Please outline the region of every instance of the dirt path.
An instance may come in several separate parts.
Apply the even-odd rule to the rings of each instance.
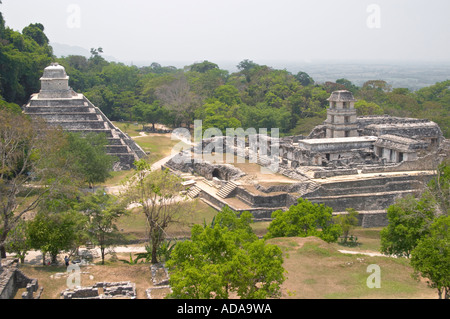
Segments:
[[[115,247],[113,249],[115,253],[138,253],[146,251],[144,245],[131,245],[127,246],[123,246]],[[33,250],[29,251],[25,259],[26,264],[38,265],[42,265],[42,252]],[[363,251],[341,250],[337,250],[341,253],[346,254],[357,254],[369,256],[388,257],[395,258],[395,256],[390,256],[382,254],[378,252]],[[100,256],[100,248],[95,248],[90,250],[90,252],[97,256]],[[86,248],[80,248],[80,254],[87,250]],[[60,256],[61,262],[64,257],[64,253],[63,252]],[[11,254],[7,254],[7,257],[15,257]]]
[[[395,256],[391,256],[379,253],[380,252],[364,252],[360,251],[342,250],[337,250],[340,252],[346,254],[358,254],[370,256],[374,257],[375,256],[384,257],[388,257],[395,258]]]
[[[33,250],[28,252],[25,258],[25,263],[33,265],[42,265],[42,253],[39,251]],[[128,245],[130,246],[126,246],[114,247],[114,253],[138,253],[146,251],[144,246]],[[100,248],[94,248],[89,251],[95,256],[100,256]],[[59,256],[61,263],[63,262],[63,257],[68,254],[61,253]],[[80,254],[87,250],[86,248],[79,248]],[[7,254],[7,257],[14,258],[14,254]],[[48,255],[46,260],[49,260]]]

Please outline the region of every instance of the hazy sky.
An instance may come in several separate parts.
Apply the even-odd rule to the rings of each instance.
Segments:
[[[28,24],[38,22],[43,23],[49,41],[87,48],[102,47],[106,55],[125,61],[154,61],[162,63],[166,61],[238,61],[249,59],[259,63],[263,61],[288,61],[302,62],[322,60],[375,60],[381,62],[387,60],[420,60],[431,61],[450,60],[450,0],[318,0],[312,1],[290,0],[142,0],[4,0],[0,8],[9,27],[20,31]]]

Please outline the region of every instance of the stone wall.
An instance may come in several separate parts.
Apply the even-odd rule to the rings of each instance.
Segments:
[[[217,210],[221,210],[223,207],[227,206],[234,211],[239,212],[247,211],[251,213],[253,217],[254,221],[259,221],[270,220],[272,212],[279,208],[269,208],[261,207],[246,209],[239,209],[228,204],[207,193],[202,191],[199,195],[199,197],[212,207]]]
[[[379,136],[389,134],[424,140],[431,143],[431,139],[437,139],[437,143],[441,142],[443,138],[442,132],[437,124],[426,119],[407,118],[393,117],[385,115],[386,116],[374,116],[358,117],[357,121],[360,134],[365,135],[370,135]]]
[[[375,211],[359,211],[358,217],[358,226],[360,226],[366,228],[380,227],[384,227],[388,225],[387,213],[386,210],[377,210]],[[336,216],[342,214],[346,214],[346,212],[334,212],[332,216]]]
[[[349,208],[353,208],[358,211],[368,211],[384,209],[395,203],[396,200],[405,196],[413,193],[409,192],[388,192],[390,193],[368,194],[359,194],[344,196],[334,196],[315,198],[308,198],[312,203],[323,204],[332,208],[333,211],[342,212]]]
[[[37,279],[33,279],[29,278],[22,272],[18,268],[18,260],[2,260],[3,268],[0,273],[0,299],[13,299],[17,293],[18,289],[26,288],[26,291],[22,295],[22,299],[38,299],[41,294],[35,295],[33,294],[38,291],[38,283]]]
[[[245,175],[241,170],[229,164],[212,164],[206,161],[194,162],[194,160],[190,159],[188,161],[184,161],[180,154],[178,155],[166,163],[167,167],[173,170],[193,174],[197,174],[204,177],[209,180],[211,180],[216,177],[222,180],[233,180],[241,177]]]
[[[135,284],[128,281],[122,282],[97,282],[94,286],[88,287],[77,287],[73,289],[67,289],[61,292],[61,299],[102,299],[123,298],[136,299],[136,289]],[[100,289],[102,289],[104,293],[100,294]]]
[[[279,185],[266,188],[261,186],[256,186],[256,193],[243,186],[236,187],[233,196],[250,206],[250,209],[237,209],[231,205],[227,206],[236,211],[247,211],[251,212],[255,220],[270,220],[272,212],[279,209],[285,209],[297,203],[297,198],[301,197],[318,204],[323,204],[332,208],[334,212],[345,212],[347,208],[353,208],[360,212],[364,212],[361,216],[360,224],[366,227],[380,227],[386,225],[386,215],[385,210],[399,198],[409,195],[418,195],[423,186],[431,179],[433,175],[420,175],[416,176],[406,175],[388,177],[384,176],[349,181],[331,182],[321,184],[306,182],[289,185]],[[202,191],[199,196],[216,209],[220,210],[225,206],[226,202]]]
[[[399,198],[409,195],[418,195],[423,187],[432,177],[432,175],[420,175],[416,176],[404,175],[405,176],[382,177],[384,176],[352,181],[326,183],[316,190],[303,196],[301,196],[315,203],[321,203],[326,205],[332,207],[334,212],[343,212],[348,208],[353,208],[359,211],[374,211],[385,210]]]
[[[169,281],[169,275],[168,270],[165,266],[164,264],[159,263],[157,264],[152,264],[150,268],[151,270],[152,281],[155,286],[161,286],[168,285]]]
[[[358,174],[358,173],[357,169],[337,169],[333,170],[323,170],[317,171],[313,173],[315,179],[316,178],[326,178],[336,176],[353,175]]]
[[[445,154],[441,155],[434,154],[431,154],[421,157],[420,157],[413,161],[405,161],[394,165],[376,166],[372,167],[362,168],[362,173],[393,172],[409,171],[424,170],[435,170],[445,157],[449,156]]]

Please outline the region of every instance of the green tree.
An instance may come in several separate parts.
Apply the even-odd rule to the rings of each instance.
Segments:
[[[175,298],[190,299],[227,299],[233,291],[242,299],[261,299],[278,297],[280,293],[280,287],[284,280],[284,274],[282,253],[279,247],[268,244],[262,240],[258,240],[257,236],[251,231],[250,223],[252,218],[250,213],[244,211],[239,218],[236,213],[225,207],[217,216],[211,226],[194,225],[191,232],[191,240],[177,243],[171,255],[171,259],[166,263],[170,272],[170,282],[172,290],[171,296]]]
[[[20,259],[21,263],[23,264],[28,251],[31,249],[31,244],[27,234],[27,228],[28,222],[24,220],[20,220],[14,228],[10,232],[7,240],[5,244],[6,251],[9,253],[15,253],[15,256]]]
[[[5,21],[1,12],[0,13],[0,39],[3,39],[5,35]],[[1,5],[1,0],[0,3]]]
[[[413,276],[417,279],[426,278],[430,287],[437,289],[440,300],[444,296],[445,299],[450,299],[450,216],[441,216],[435,220],[431,226],[429,234],[420,240],[415,248],[411,252],[411,265],[414,269]]]
[[[222,103],[223,103],[231,107],[232,106],[238,105],[242,103],[241,96],[240,98],[239,90],[235,87],[231,85],[226,84],[219,87],[214,91],[214,98],[215,98]]]
[[[300,83],[302,86],[306,86],[313,85],[314,83],[314,81],[312,77],[310,76],[305,72],[299,71],[295,77]]]
[[[433,208],[429,201],[422,199],[417,199],[412,196],[399,199],[394,205],[389,206],[387,210],[388,226],[382,229],[380,233],[381,239],[381,252],[389,255],[393,255],[401,257],[410,257],[411,252],[416,246],[420,239],[429,233],[429,228],[435,216]]]
[[[23,111],[22,110],[19,105],[18,105],[14,103],[10,103],[6,102],[0,95],[0,107],[1,109],[5,109],[10,111],[13,113],[19,114]]]
[[[33,211],[48,197],[55,193],[72,192],[74,187],[78,186],[79,181],[73,172],[70,159],[60,152],[68,145],[64,134],[61,130],[50,128],[38,121],[33,122],[23,114],[16,114],[4,109],[0,108],[0,154],[2,154],[2,161],[0,161],[0,244],[1,258],[5,258],[4,245],[10,233],[27,213]]]
[[[336,242],[342,232],[341,226],[332,222],[332,208],[326,206],[322,204],[314,204],[305,199],[299,198],[297,204],[292,206],[285,212],[279,210],[272,213],[272,221],[268,228],[268,232],[265,236],[265,238],[285,237],[304,237],[315,236],[320,238],[327,242]]]
[[[128,204],[135,203],[139,203],[146,218],[148,233],[148,244],[152,249],[152,263],[158,263],[158,249],[163,241],[165,240],[167,227],[174,222],[179,222],[190,214],[192,207],[192,202],[188,202],[180,193],[184,188],[181,183],[182,181],[179,177],[172,174],[167,170],[162,170],[150,171],[150,164],[143,160],[135,162],[136,172],[131,178],[126,189],[122,195],[124,202]]]
[[[439,216],[443,214],[448,215],[450,211],[450,159],[445,159],[442,163],[438,165],[436,172],[436,176],[428,183],[424,193],[422,196],[430,200],[435,210],[435,215]]]
[[[204,61],[202,62],[193,64],[190,69],[192,71],[201,73],[205,73],[210,70],[214,69],[218,69],[218,65],[214,63],[208,61]]]
[[[116,95],[110,88],[105,85],[97,85],[84,92],[85,96],[96,106],[100,108],[105,115],[112,120],[116,120],[121,119],[120,114],[115,114]]]
[[[103,182],[110,177],[114,162],[116,162],[116,158],[107,154],[106,151],[107,140],[105,134],[89,133],[83,136],[81,134],[69,132],[67,134],[68,144],[65,150],[68,157],[70,155],[74,162],[73,165],[75,172],[91,187],[96,183]]]
[[[252,61],[247,59],[245,59],[238,64],[237,67],[240,71],[240,73],[244,76],[247,83],[249,83],[251,80],[252,76],[252,72],[258,69],[260,66]]]
[[[109,64],[101,55],[102,52],[103,54],[103,48],[100,47],[96,49],[94,48],[90,48],[91,57],[88,59],[89,65],[91,69],[96,71],[97,72],[101,72],[102,69]]]
[[[133,108],[133,118],[137,121],[143,125],[143,130],[147,123],[152,123],[152,130],[154,131],[156,130],[155,126],[158,122],[163,124],[167,121],[168,115],[168,110],[160,105],[160,103],[157,99],[153,104],[147,104],[142,102],[138,102]]]
[[[31,38],[38,44],[41,46],[47,45],[49,43],[49,39],[47,37],[44,32],[44,27],[43,25],[39,23],[34,23],[36,24],[31,24],[23,29],[22,34]]]
[[[231,107],[224,103],[217,100],[206,103],[203,106],[196,110],[195,114],[197,119],[203,120],[202,126],[203,132],[207,129],[212,128],[217,128],[222,131],[225,136],[227,128],[237,128],[241,126],[241,122],[235,117],[237,112],[237,107]]]
[[[241,121],[243,128],[249,128],[251,127],[256,129],[267,128],[269,131],[273,128],[279,128],[281,132],[287,132],[290,122],[290,113],[286,108],[278,109],[269,106],[265,103],[259,103],[255,106],[242,105],[238,112],[238,117]]]
[[[362,100],[358,100],[355,104],[355,108],[357,112],[357,115],[361,116],[372,115],[380,115],[384,114],[384,111],[382,107],[373,102],[368,102],[364,100],[360,99]]]
[[[76,234],[78,230],[78,221],[81,216],[75,212],[71,211],[55,213],[40,211],[29,224],[27,230],[28,235],[32,248],[41,251],[43,256],[43,263],[45,266],[45,254],[50,253],[52,264],[57,264],[57,257],[60,252],[64,250],[69,250],[73,248],[76,238]]]
[[[358,217],[359,213],[354,209],[352,208],[348,208],[344,214],[340,214],[334,217],[334,219],[335,223],[341,226],[343,233],[343,243],[346,244],[349,237],[350,231],[354,229],[358,224]]]
[[[358,94],[359,97],[369,102],[373,102],[381,105],[386,101],[388,97],[387,93],[391,91],[391,87],[386,81],[382,80],[370,80],[365,82],[359,91]]]
[[[0,93],[8,103],[15,103],[22,106],[29,98],[32,93],[37,93],[41,85],[39,80],[42,75],[42,70],[52,62],[52,48],[47,44],[48,40],[43,31],[43,26],[40,24],[35,24],[24,28],[24,35],[7,27],[0,26],[1,39],[0,43]],[[0,24],[5,21],[0,18]]]
[[[125,214],[125,208],[121,202],[114,196],[106,193],[102,190],[97,190],[96,193],[87,195],[81,199],[81,203],[77,205],[76,209],[88,217],[88,220],[86,229],[89,237],[93,243],[99,246],[102,260],[102,264],[104,264],[105,256],[105,249],[117,243],[122,237],[116,226],[116,222],[121,216]]]
[[[351,91],[353,94],[357,94],[359,88],[355,85],[349,80],[344,78],[342,78],[335,81],[337,82],[335,83],[343,85],[346,89],[347,90]]]
[[[237,68],[242,71],[243,70],[247,71],[258,66],[259,65],[250,60],[246,59],[242,61],[237,65]]]
[[[381,238],[381,251],[388,254],[409,257],[412,251],[416,246],[419,240],[429,235],[430,227],[436,217],[448,214],[450,194],[450,171],[447,159],[439,165],[436,171],[436,175],[426,186],[420,198],[416,198],[409,196],[399,200],[388,208],[387,213],[389,224],[380,232]]]

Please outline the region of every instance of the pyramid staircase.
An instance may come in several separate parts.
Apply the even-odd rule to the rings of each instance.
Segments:
[[[197,197],[200,193],[202,191],[199,187],[194,185],[195,186],[192,186],[189,190],[187,194],[188,197],[192,198],[192,199]]]
[[[310,182],[304,182],[301,187],[298,193],[299,193],[300,196],[302,196],[306,194],[311,193],[320,188],[320,185],[312,181],[308,181]]]
[[[100,109],[95,106],[82,94],[74,92],[68,85],[68,77],[63,67],[57,64],[53,64],[44,70],[44,74],[41,79],[41,91],[32,95],[23,109],[24,113],[29,115],[32,118],[40,118],[50,125],[56,127],[61,127],[64,131],[83,134],[84,135],[88,133],[101,133],[105,135],[108,141],[106,148],[107,154],[114,156],[119,160],[114,165],[114,170],[126,170],[132,168],[134,161],[146,156],[146,154],[138,144],[113,124]]]
[[[132,140],[110,122],[103,113],[81,94],[76,94],[70,99],[40,99],[38,94],[35,94],[24,108],[24,113],[29,115],[33,118],[43,118],[49,125],[61,127],[65,131],[84,134],[89,133],[101,133],[105,134],[108,141],[106,148],[107,153],[118,158],[118,170],[131,168],[134,161],[145,156],[145,152]]]
[[[228,182],[228,183],[221,188],[220,189],[217,193],[217,196],[224,199],[228,197],[238,186],[235,182],[231,181]]]

